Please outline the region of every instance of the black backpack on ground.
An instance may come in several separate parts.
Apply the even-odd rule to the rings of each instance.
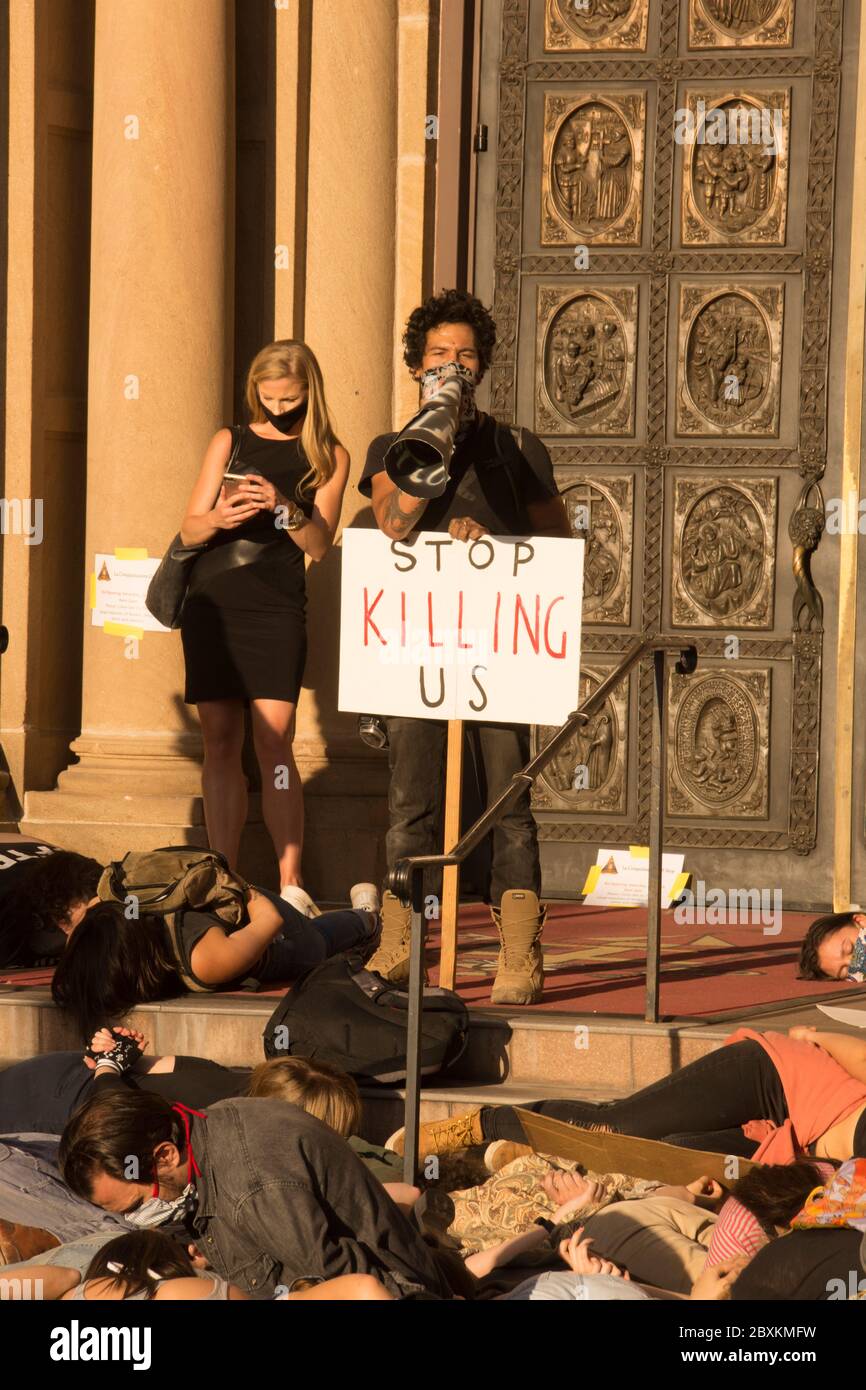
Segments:
[[[331,1064],[365,1083],[393,1084],[405,1080],[409,994],[364,968],[362,952],[344,952],[315,967],[280,1000],[262,1035],[267,1059],[295,1055]],[[450,990],[425,987],[421,1035],[420,1075],[430,1076],[452,1068],[465,1051],[468,1035],[469,1014],[462,1000]]]

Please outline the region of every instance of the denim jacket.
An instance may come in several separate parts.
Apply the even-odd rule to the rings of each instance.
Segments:
[[[430,1251],[419,1234],[340,1136],[302,1109],[279,1099],[240,1098],[221,1101],[209,1108],[205,1119],[191,1120],[191,1145],[200,1173],[196,1180],[197,1207],[191,1223],[201,1250],[215,1271],[251,1295],[267,1296],[302,1279],[320,1280],[352,1273],[373,1273],[397,1297],[421,1293],[447,1299],[452,1295]]]

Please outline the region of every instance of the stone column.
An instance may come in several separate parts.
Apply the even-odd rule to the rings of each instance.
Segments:
[[[428,0],[381,0],[365,8],[362,24],[354,0],[333,0],[313,8],[313,21],[304,336],[320,360],[337,431],[352,458],[342,524],[373,524],[369,504],[356,490],[370,439],[392,427],[395,414],[406,413],[405,369],[395,361],[395,335],[420,293],[424,191],[424,113],[427,53]],[[304,690],[299,706],[295,753],[304,783],[308,827],[305,851],[305,879],[331,897],[344,893],[354,880],[380,877],[384,867],[387,778],[386,758],[366,748],[357,737],[355,716],[337,711],[340,557],[338,547],[322,563],[308,567],[310,651]]]
[[[49,14],[33,0],[23,0],[9,10],[9,102],[8,157],[4,152],[0,209],[7,231],[3,501],[1,550],[2,618],[11,635],[0,673],[0,743],[7,770],[0,772],[0,820],[8,827],[18,822],[25,788],[50,788],[67,762],[69,743],[80,725],[81,651],[81,574],[84,545],[84,494],[86,403],[87,285],[93,32],[89,6],[67,7]]]
[[[233,37],[228,0],[198,0],[194,5],[168,0],[97,0],[96,13],[87,479],[86,570],[92,571],[94,553],[136,546],[160,555],[178,527],[207,442],[215,429],[230,418],[232,242],[232,121]],[[194,712],[182,703],[183,665],[179,634],[145,634],[133,659],[124,640],[91,626],[89,609],[85,611],[82,730],[71,749],[80,761],[61,774],[55,792],[27,794],[24,825],[49,839],[105,858],[123,849],[181,840],[204,840],[199,797],[199,736]]]

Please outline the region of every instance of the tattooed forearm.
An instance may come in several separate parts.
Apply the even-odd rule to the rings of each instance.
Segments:
[[[390,532],[394,538],[400,539],[406,536],[416,525],[426,508],[428,499],[417,499],[401,493],[399,489],[395,487],[388,497],[384,510],[383,521],[383,528]],[[409,511],[404,511],[399,504],[402,497],[411,504]]]

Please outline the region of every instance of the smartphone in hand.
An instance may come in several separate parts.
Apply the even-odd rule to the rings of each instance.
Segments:
[[[226,499],[230,500],[237,495],[240,485],[247,480],[245,475],[226,472],[223,477],[223,486],[225,490]]]

